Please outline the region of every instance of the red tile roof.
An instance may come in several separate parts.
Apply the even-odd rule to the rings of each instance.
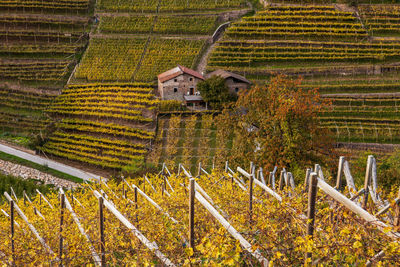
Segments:
[[[163,83],[179,76],[180,75],[184,74],[184,73],[192,76],[202,80],[205,80],[205,78],[199,73],[193,70],[180,65],[177,66],[177,67],[167,71],[163,73],[158,75],[158,78],[161,83]]]

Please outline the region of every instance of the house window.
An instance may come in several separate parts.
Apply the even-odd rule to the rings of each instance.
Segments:
[[[189,78],[189,81],[193,81],[193,78]]]
[[[174,82],[177,82],[177,79],[174,79]]]
[[[239,92],[239,88],[235,88],[235,92],[238,93]]]
[[[194,95],[194,87],[190,87],[189,91],[190,89],[189,94],[190,95]]]
[[[175,94],[178,90],[179,89],[175,87],[173,90],[174,90],[174,92]]]

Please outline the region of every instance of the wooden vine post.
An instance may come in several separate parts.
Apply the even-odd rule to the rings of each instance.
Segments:
[[[105,253],[105,247],[104,228],[104,201],[103,197],[99,197],[99,221],[100,239],[101,257],[101,267],[102,267],[106,266]]]
[[[137,187],[134,187],[134,198],[135,208],[137,211],[138,207],[138,194]],[[136,212],[136,221],[138,224],[138,217]]]
[[[64,219],[64,215],[65,199],[65,194],[63,193],[61,194],[60,195],[60,228],[59,245],[59,255],[60,261],[59,265],[60,267],[64,265],[62,263],[63,247],[63,235],[62,235]]]
[[[23,191],[23,198],[24,204],[26,207],[26,193],[24,189]]]
[[[143,178],[143,192],[146,193],[146,184],[145,175]]]
[[[71,194],[71,203],[73,210],[74,208],[74,199],[73,190],[74,189],[70,188]],[[101,182],[100,185],[101,187]]]
[[[254,173],[251,173],[249,179],[249,218],[250,228],[252,224],[252,219],[253,201],[253,191],[254,177]]]
[[[193,178],[190,179],[189,190],[189,234],[189,245],[193,250],[194,248],[194,214],[195,192],[195,179]]]
[[[339,192],[340,191],[342,190],[342,184],[343,170],[345,159],[344,155],[343,157],[342,155],[339,159],[338,171],[337,175],[336,188]]]
[[[318,177],[317,173],[311,173],[310,175],[309,184],[308,199],[308,203],[307,220],[308,218],[307,227],[307,235],[313,238],[313,236],[315,225],[315,211],[317,191]],[[305,263],[307,266],[308,262],[308,259],[312,259],[312,252],[306,252],[305,259]]]
[[[12,199],[10,202],[10,219],[11,237],[11,243],[12,261],[12,266],[15,266],[15,255],[14,238],[14,202]]]
[[[394,213],[395,211],[394,226],[396,227],[400,227],[400,201],[397,201],[395,204]],[[400,198],[400,191],[399,189],[398,198],[399,200]]]
[[[368,208],[367,207],[369,192],[369,187],[371,179],[372,171],[372,167],[373,157],[371,154],[368,158],[366,170],[364,185],[364,199],[362,204],[362,208],[364,209]]]
[[[284,171],[282,170],[280,174],[279,186],[279,190],[283,190],[284,186]]]

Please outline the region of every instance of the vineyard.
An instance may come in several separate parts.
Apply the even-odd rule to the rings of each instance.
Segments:
[[[141,16],[132,15],[127,17],[125,16],[114,17],[102,16],[99,27],[99,32],[106,33],[148,33],[152,32],[158,34],[177,34],[181,35],[190,34],[198,35],[202,34],[207,35],[212,34],[217,25],[217,16],[198,16],[194,17],[188,16],[157,16],[153,15]]]
[[[0,260],[9,265],[42,264],[84,265],[91,263],[101,267],[107,264],[124,265],[163,265],[168,266],[191,265],[213,265],[234,266],[243,265],[268,266],[272,264],[280,266],[309,264],[336,265],[364,265],[379,264],[387,266],[396,266],[400,253],[398,228],[400,212],[398,188],[386,195],[377,192],[376,160],[370,155],[367,166],[365,184],[358,192],[347,161],[341,156],[335,188],[328,181],[319,165],[307,170],[305,177],[295,177],[306,182],[295,187],[294,176],[283,168],[279,176],[276,168],[264,176],[263,170],[251,166],[250,173],[239,167],[233,171],[227,162],[224,170],[214,168],[210,174],[200,167],[195,177],[181,165],[172,174],[165,163],[160,174],[151,174],[133,179],[124,179],[120,182],[102,180],[98,183],[85,184],[73,191],[59,191],[45,195],[39,194],[32,198],[25,196],[19,199],[11,193],[4,192],[8,202],[1,205],[0,228],[3,241],[0,245]]]
[[[175,165],[180,162],[184,163],[190,170],[194,170],[200,161],[205,169],[219,163],[213,159],[223,157],[225,152],[225,148],[229,148],[233,144],[228,140],[232,139],[232,133],[228,132],[217,124],[215,120],[215,114],[211,113],[199,114],[192,115],[188,114],[158,116],[158,128],[152,151],[148,158],[153,163],[161,167],[164,162],[170,165]]]
[[[332,6],[280,6],[278,7],[268,7],[267,10],[258,12],[255,16],[245,17],[239,22],[233,23],[226,33],[228,37],[233,38],[258,39],[287,39],[296,38],[324,40],[330,41],[335,40],[361,40],[367,37],[367,33],[362,27],[359,21],[355,18],[351,12],[342,12],[338,11]]]
[[[184,66],[194,67],[198,56],[205,44],[205,40],[166,39],[163,39],[153,38],[149,43],[146,52],[143,57],[143,59],[135,77],[136,81],[141,81],[150,82],[155,80],[157,75],[180,64]]]
[[[75,76],[76,79],[84,79],[88,81],[108,81],[112,80],[121,81],[132,81],[134,77],[133,77],[146,43],[146,39],[137,39],[133,40],[127,39],[91,39],[89,46],[76,71]]]
[[[29,11],[33,12],[37,11],[53,12],[75,12],[86,13],[89,7],[89,0],[64,0],[60,1],[43,0],[39,1],[31,0],[0,0],[0,11],[22,11],[24,12]]]
[[[114,0],[102,0],[98,2],[98,7],[100,10],[128,12],[175,12],[196,11],[207,10],[232,9],[239,9],[245,7],[245,1],[241,0],[205,0],[201,1],[191,0],[172,0],[174,1],[166,0],[136,0],[132,1],[122,0],[118,1]]]
[[[54,132],[40,149],[43,153],[65,158],[70,160],[110,169],[120,169],[124,166],[129,165],[136,160],[143,160],[147,150],[147,146],[154,137],[154,110],[157,104],[152,93],[153,89],[144,84],[89,84],[85,85],[70,85],[55,100],[47,111],[56,121]]]
[[[338,43],[284,41],[247,41],[229,40],[219,42],[209,61],[209,66],[213,68],[235,66],[249,66],[253,68],[262,67],[268,64],[269,68],[275,63],[279,63],[283,62],[288,65],[293,62],[317,62],[326,61],[349,62],[382,61],[390,59],[399,59],[400,53],[400,44],[381,43],[377,44],[353,43]]]
[[[87,37],[85,34],[89,24],[89,18],[82,16],[63,16],[59,15],[45,16],[41,16],[37,14],[24,13],[6,14],[0,13],[0,39],[2,43],[0,47],[0,79],[11,79],[18,82],[33,81],[40,82],[41,84],[54,86],[55,84],[59,86],[66,82],[67,75],[71,72],[72,67],[75,63],[73,56],[81,51],[87,42]]]
[[[182,64],[186,66],[190,66],[194,65],[198,54],[204,45],[204,41],[177,39],[166,39],[154,38],[148,39],[138,38],[132,39],[128,38],[110,39],[106,38],[104,39],[92,39],[87,51],[77,69],[75,76],[76,80],[91,81],[117,81],[121,82],[128,81],[151,82],[155,80],[157,75],[165,70],[172,68],[178,64]]]
[[[66,83],[77,61],[78,56],[82,53],[88,40],[87,32],[90,27],[90,20],[87,14],[90,1],[84,0],[48,1],[0,0],[0,123],[1,135],[11,135],[28,139],[28,144],[32,147],[37,135],[42,134],[51,121],[44,112],[60,92]]]
[[[369,31],[378,36],[399,36],[400,30],[400,5],[382,5],[370,6],[360,6],[359,9],[362,16]]]
[[[45,129],[46,125],[51,121],[46,117],[44,113],[45,110],[55,98],[56,96],[52,91],[45,91],[42,93],[33,93],[35,92],[17,90],[3,85],[0,89],[0,130],[4,133],[9,133],[20,136],[26,136],[32,138],[41,131]]]
[[[320,114],[324,127],[330,127],[340,142],[353,142],[398,143],[396,96],[387,93],[395,93],[399,91],[398,67],[400,42],[396,38],[397,33],[398,5],[370,5],[364,4],[351,9],[343,10],[336,6],[319,5],[270,5],[264,10],[233,23],[228,28],[223,39],[219,41],[208,60],[208,71],[222,68],[231,70],[244,75],[250,79],[263,83],[275,73],[282,73],[293,77],[304,76],[302,87],[308,89],[319,88],[322,94],[328,94],[326,98],[331,98],[333,105],[332,109]],[[285,1],[293,3],[298,1]]]

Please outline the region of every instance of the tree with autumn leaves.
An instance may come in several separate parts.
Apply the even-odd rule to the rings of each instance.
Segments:
[[[302,169],[316,162],[322,164],[327,162],[327,158],[332,158],[333,139],[330,132],[326,129],[322,128],[319,121],[318,114],[321,110],[328,107],[328,103],[321,98],[317,90],[304,90],[300,88],[301,80],[292,80],[281,75],[273,77],[265,86],[255,86],[246,92],[241,93],[236,103],[224,109],[222,113],[218,118],[218,123],[227,129],[233,130],[233,142],[229,160],[244,167],[251,161],[260,166],[270,169],[274,166],[285,167],[293,169],[297,167]]]

